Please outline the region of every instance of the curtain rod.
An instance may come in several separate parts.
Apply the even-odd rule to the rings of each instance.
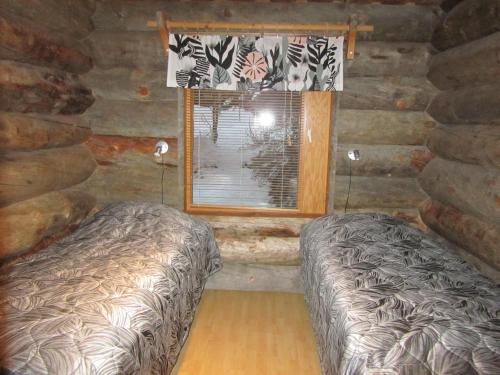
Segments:
[[[180,29],[207,30],[249,30],[257,32],[262,31],[311,31],[321,31],[328,32],[337,31],[346,32],[350,30],[351,24],[313,23],[310,24],[302,23],[295,24],[291,23],[270,23],[216,22],[179,21],[174,21],[166,20],[165,25],[168,30],[176,29]],[[356,31],[361,32],[373,32],[374,28],[373,25],[356,25]],[[147,25],[154,28],[158,27],[158,21],[148,21]]]
[[[158,28],[161,36],[164,49],[165,56],[168,56],[169,46],[168,36],[169,30],[176,29],[188,29],[191,31],[199,31],[203,32],[219,30],[219,31],[232,30],[237,30],[244,34],[243,30],[248,30],[247,34],[262,34],[267,31],[312,32],[330,32],[334,31],[343,32],[348,32],[347,55],[347,59],[352,60],[354,56],[356,37],[357,32],[374,32],[374,25],[368,25],[341,24],[319,23],[313,23],[309,24],[303,23],[253,23],[231,22],[208,22],[186,21],[177,21],[165,20],[165,14],[161,11],[156,11],[156,21],[152,20],[147,22],[147,27]]]

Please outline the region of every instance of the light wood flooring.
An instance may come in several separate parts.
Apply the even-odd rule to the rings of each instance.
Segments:
[[[182,351],[173,375],[321,375],[313,332],[303,295],[287,293],[205,290],[194,320],[189,337]]]

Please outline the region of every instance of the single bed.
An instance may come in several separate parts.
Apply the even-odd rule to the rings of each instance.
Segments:
[[[221,268],[221,260],[212,230],[208,224],[166,206],[143,203],[119,203],[111,206],[87,221],[70,236],[33,255],[22,258],[9,270],[2,270],[1,282],[0,312],[1,374],[115,374],[167,374],[171,372],[189,329],[207,277]]]
[[[352,374],[500,374],[500,287],[481,275],[456,255],[421,232],[394,218],[378,214],[349,214],[344,216],[327,216],[309,223],[301,234],[302,273],[306,295],[317,339],[323,375]]]

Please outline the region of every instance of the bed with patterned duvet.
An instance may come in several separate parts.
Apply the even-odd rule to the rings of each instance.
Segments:
[[[208,224],[166,206],[143,203],[120,203],[111,206],[89,219],[73,234],[37,253],[20,259],[10,270],[3,270],[0,279],[2,294],[0,298],[0,374],[99,374],[103,375],[134,374],[170,374],[187,334],[207,277],[221,268],[221,261],[212,230]]]
[[[500,374],[500,287],[480,274],[456,255],[423,233],[394,218],[379,214],[349,214],[344,216],[327,216],[309,223],[301,234],[302,275],[304,280],[306,299],[308,303],[317,339],[323,375],[385,374]]]

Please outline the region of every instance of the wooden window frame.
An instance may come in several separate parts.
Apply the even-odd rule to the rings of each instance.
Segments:
[[[304,105],[302,113],[301,148],[299,159],[299,171],[297,199],[297,209],[268,208],[260,208],[214,205],[194,205],[192,200],[193,176],[193,170],[192,166],[194,137],[193,128],[193,118],[194,90],[184,88],[184,211],[191,214],[209,215],[280,217],[317,217],[326,214],[328,203],[330,158],[331,160],[330,134],[333,128],[332,120],[334,94],[330,92],[305,92],[304,99]],[[310,136],[322,140],[322,144],[315,144],[309,141]],[[320,157],[321,162],[317,163]]]

